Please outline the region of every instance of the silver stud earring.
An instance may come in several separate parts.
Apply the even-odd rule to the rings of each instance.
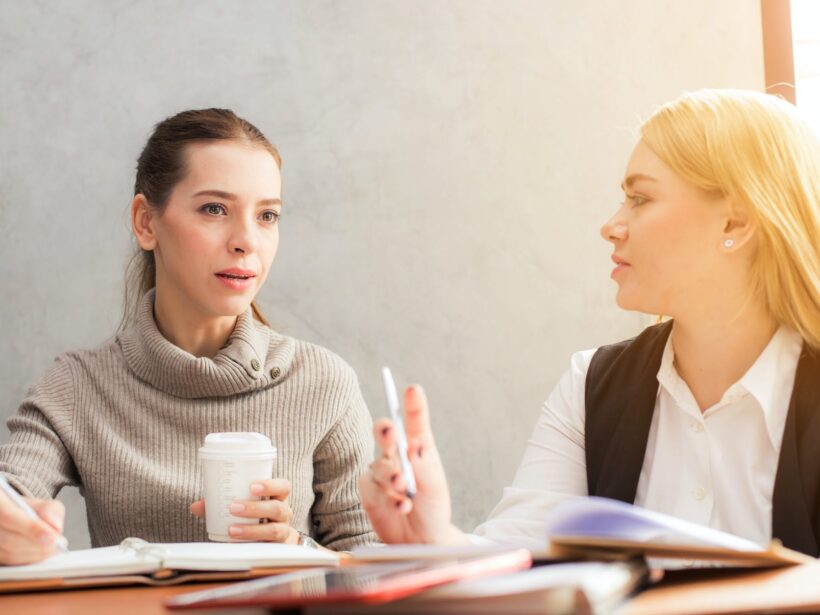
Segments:
[[[731,239],[727,239],[723,241],[723,246],[728,249],[730,248],[734,245],[734,241]]]

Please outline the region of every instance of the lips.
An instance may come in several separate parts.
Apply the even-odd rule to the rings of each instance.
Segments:
[[[233,292],[246,292],[250,291],[256,287],[255,279],[257,274],[252,270],[237,268],[230,268],[216,273],[215,276],[223,286]]]
[[[629,263],[622,258],[616,255],[612,255],[612,260],[616,266],[611,273],[611,277],[615,278],[619,274],[626,270],[630,267],[630,263]]]
[[[254,271],[237,268],[231,268],[216,273],[215,275],[224,279],[241,280],[247,280],[256,277],[256,273]]]
[[[612,261],[617,265],[624,265],[628,266],[631,264],[619,256],[614,254],[613,254],[611,258]]]

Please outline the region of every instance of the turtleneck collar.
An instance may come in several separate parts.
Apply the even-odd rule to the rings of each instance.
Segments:
[[[293,360],[295,341],[291,338],[280,335],[264,325],[253,320],[251,308],[238,316],[235,327],[226,343],[213,358],[195,356],[169,342],[158,329],[153,312],[155,292],[153,288],[142,299],[138,310],[136,322],[117,337],[127,363],[136,376],[156,388],[176,397],[189,398],[221,397],[235,395],[265,388],[274,385],[285,377]]]

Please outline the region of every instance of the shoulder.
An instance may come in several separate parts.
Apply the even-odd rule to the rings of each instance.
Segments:
[[[340,355],[322,346],[302,340],[296,340],[296,345],[294,359],[303,367],[310,370],[315,377],[323,378],[351,383],[357,381],[355,371]]]
[[[289,378],[302,380],[322,394],[328,394],[331,390],[350,395],[358,390],[358,381],[355,371],[343,358],[336,353],[320,345],[284,335],[274,332],[271,336],[271,353],[281,353],[286,347],[289,358],[287,369]]]
[[[63,364],[72,374],[76,380],[93,379],[107,375],[124,367],[121,348],[116,338],[112,337],[98,346],[91,348],[70,350],[56,357],[55,363]]]
[[[637,336],[618,342],[599,347],[591,356],[588,368],[588,374],[597,380],[604,377],[625,365],[642,369],[648,365],[653,365],[658,362],[671,332],[673,322],[672,320],[647,327]]]
[[[307,405],[317,417],[322,416],[329,433],[341,422],[347,423],[351,421],[365,425],[369,434],[369,413],[360,388],[358,378],[353,368],[338,354],[320,345],[293,338],[289,338],[293,346],[293,356],[284,381],[304,398]]]
[[[653,353],[662,350],[671,329],[671,321],[648,327],[635,337],[591,349],[575,352],[571,357],[569,366],[545,403],[545,408],[561,409],[562,413],[569,413],[579,418],[583,415],[590,384],[594,388],[612,373],[615,367],[626,361],[632,363],[636,361],[636,353],[644,354]],[[643,357],[637,357],[640,362]]]
[[[75,402],[83,389],[87,389],[89,384],[99,380],[116,362],[111,341],[93,349],[68,351],[58,355],[43,371],[37,380],[30,386],[21,407],[35,407],[56,423],[72,416],[75,409]]]
[[[46,388],[50,389],[59,388],[76,387],[78,381],[92,375],[98,374],[104,368],[109,369],[118,362],[117,356],[121,354],[116,344],[112,339],[95,348],[87,349],[75,349],[61,353],[54,358],[52,362],[43,372],[39,379],[31,389],[34,390]]]
[[[550,417],[563,421],[577,422],[583,425],[583,411],[584,405],[585,383],[591,361],[598,348],[578,351],[571,355],[569,367],[564,372],[559,381],[545,401],[543,408],[543,418]]]

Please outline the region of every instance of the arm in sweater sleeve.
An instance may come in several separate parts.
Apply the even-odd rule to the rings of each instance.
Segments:
[[[346,550],[361,544],[378,542],[360,502],[357,480],[366,470],[373,457],[372,422],[354,374],[351,369],[352,393],[343,415],[317,449],[314,455],[314,484],[315,499],[311,512],[315,539],[326,547],[337,550]]]
[[[72,375],[67,361],[63,358],[58,358],[39,381],[32,387],[16,413],[7,420],[10,437],[8,442],[0,446],[0,470],[18,491],[29,497],[54,498],[63,486],[79,484],[74,462],[64,443],[71,435],[74,398]]]

